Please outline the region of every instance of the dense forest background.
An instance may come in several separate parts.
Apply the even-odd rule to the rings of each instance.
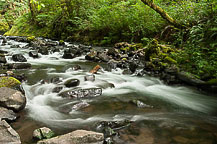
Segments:
[[[67,41],[80,42],[96,45],[112,45],[117,42],[142,43],[144,47],[154,39],[160,43],[169,46],[175,50],[169,54],[176,61],[175,63],[198,78],[205,80],[209,80],[217,77],[217,5],[216,0],[131,0],[0,0],[0,31],[7,31],[6,35],[33,36],[38,36]],[[170,22],[153,7],[157,6],[160,8],[177,23],[180,27]]]

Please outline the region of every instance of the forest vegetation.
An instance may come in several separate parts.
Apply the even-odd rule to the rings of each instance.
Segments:
[[[0,31],[7,31],[5,35],[33,36],[50,38],[67,41],[80,42],[93,45],[101,45],[108,46],[119,42],[138,43],[142,43],[144,47],[154,39],[160,43],[169,46],[175,50],[170,53],[170,57],[174,59],[179,67],[184,70],[203,80],[217,79],[217,4],[216,0],[0,0]]]

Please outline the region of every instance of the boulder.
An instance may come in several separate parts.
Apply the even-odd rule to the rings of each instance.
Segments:
[[[18,62],[27,62],[27,59],[21,54],[15,54],[13,55],[12,56],[12,60]]]
[[[63,56],[64,59],[71,59],[75,58],[75,55],[71,53],[64,53]]]
[[[9,121],[14,121],[19,117],[11,110],[5,109],[7,108],[0,107],[0,121],[4,120]]]
[[[108,62],[110,59],[110,57],[105,53],[100,53],[99,52],[98,57],[100,60],[100,61],[104,62]]]
[[[26,98],[21,92],[10,88],[5,87],[1,87],[3,88],[0,88],[0,105],[6,108],[16,111],[16,112],[21,110],[25,108],[26,102]]]
[[[54,137],[55,134],[54,133],[52,130],[46,127],[42,127],[44,128],[41,128],[34,130],[33,134],[33,138],[38,140],[47,139]]]
[[[93,74],[91,75],[86,75],[84,78],[85,81],[93,81],[91,82],[95,81],[95,75]]]
[[[75,87],[79,85],[80,83],[81,82],[77,79],[70,79],[68,80],[63,84],[67,87]]]
[[[101,95],[102,93],[102,89],[100,88],[91,88],[87,89],[74,89],[66,91],[64,91],[59,94],[58,95],[64,98],[74,99],[89,98],[95,97]]]
[[[48,47],[47,47],[43,46],[45,47],[41,47],[38,49],[39,50],[37,51],[43,55],[48,55],[49,54]]]
[[[5,56],[0,56],[0,63],[7,63],[7,60],[6,60]]]
[[[109,56],[118,57],[119,55],[119,54],[118,50],[114,48],[109,48],[111,49],[108,49],[107,53]]]
[[[75,131],[74,131],[70,133],[56,137],[46,140],[39,141],[37,144],[82,144],[99,143],[104,143],[102,142],[104,138],[104,137],[103,133],[99,133],[91,131],[81,130],[77,130]]]
[[[7,42],[7,40],[4,36],[3,39],[2,44],[8,43]]]
[[[18,134],[5,120],[1,121],[0,122],[0,140],[1,144],[21,144],[20,136]]]
[[[97,54],[97,52],[96,51],[92,51],[84,57],[86,58],[84,59],[92,61],[96,60]]]
[[[3,87],[14,88],[20,86],[21,82],[15,78],[13,77],[0,77],[0,88]]]
[[[29,56],[35,58],[39,58],[38,52],[36,51],[30,51],[29,54]]]

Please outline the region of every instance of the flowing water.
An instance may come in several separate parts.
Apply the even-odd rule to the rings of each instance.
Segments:
[[[96,130],[96,123],[102,121],[112,121],[129,120],[134,122],[133,126],[130,130],[122,132],[121,137],[123,143],[130,143],[147,144],[152,143],[161,144],[180,143],[211,144],[217,143],[217,96],[209,94],[184,86],[169,86],[164,84],[159,79],[147,76],[139,77],[131,75],[122,75],[122,69],[117,69],[110,72],[103,70],[96,74],[96,81],[92,82],[88,81],[84,81],[84,76],[89,74],[89,70],[99,63],[86,61],[83,56],[72,59],[62,59],[63,52],[58,52],[47,55],[40,55],[40,58],[34,59],[28,56],[29,49],[19,48],[12,48],[8,45],[5,46],[0,46],[0,50],[5,50],[9,52],[7,58],[8,62],[12,62],[10,54],[21,53],[27,58],[28,63],[32,63],[32,68],[28,70],[17,70],[16,73],[25,73],[28,80],[23,85],[27,99],[27,105],[25,109],[21,114],[21,118],[12,125],[21,136],[23,143],[31,143],[32,130],[39,127],[46,126],[52,128],[58,134],[62,134],[77,129]],[[55,77],[63,78],[63,82],[71,78],[75,78],[80,80],[79,88],[85,88],[104,87],[102,91],[102,95],[91,98],[83,99],[75,99],[63,98],[52,92],[53,89],[61,84],[55,84],[47,82],[43,83],[39,82],[42,80],[48,81]],[[145,107],[140,108],[130,102],[133,100],[139,100],[145,103]],[[78,110],[74,109],[75,104],[82,103],[87,106]],[[79,64],[82,70],[75,71],[70,67]],[[14,45],[24,46],[27,44],[9,40]],[[105,88],[110,83],[114,84],[115,88]],[[101,66],[106,69],[106,63],[100,63]],[[68,90],[70,88],[64,88],[62,91]]]

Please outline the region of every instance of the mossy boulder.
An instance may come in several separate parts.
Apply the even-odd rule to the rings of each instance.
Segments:
[[[29,36],[31,37],[27,37],[27,41],[32,42],[30,41],[35,41],[36,39],[36,37],[34,36]]]
[[[14,88],[20,85],[22,83],[20,81],[13,77],[0,77],[0,88],[3,87]]]

